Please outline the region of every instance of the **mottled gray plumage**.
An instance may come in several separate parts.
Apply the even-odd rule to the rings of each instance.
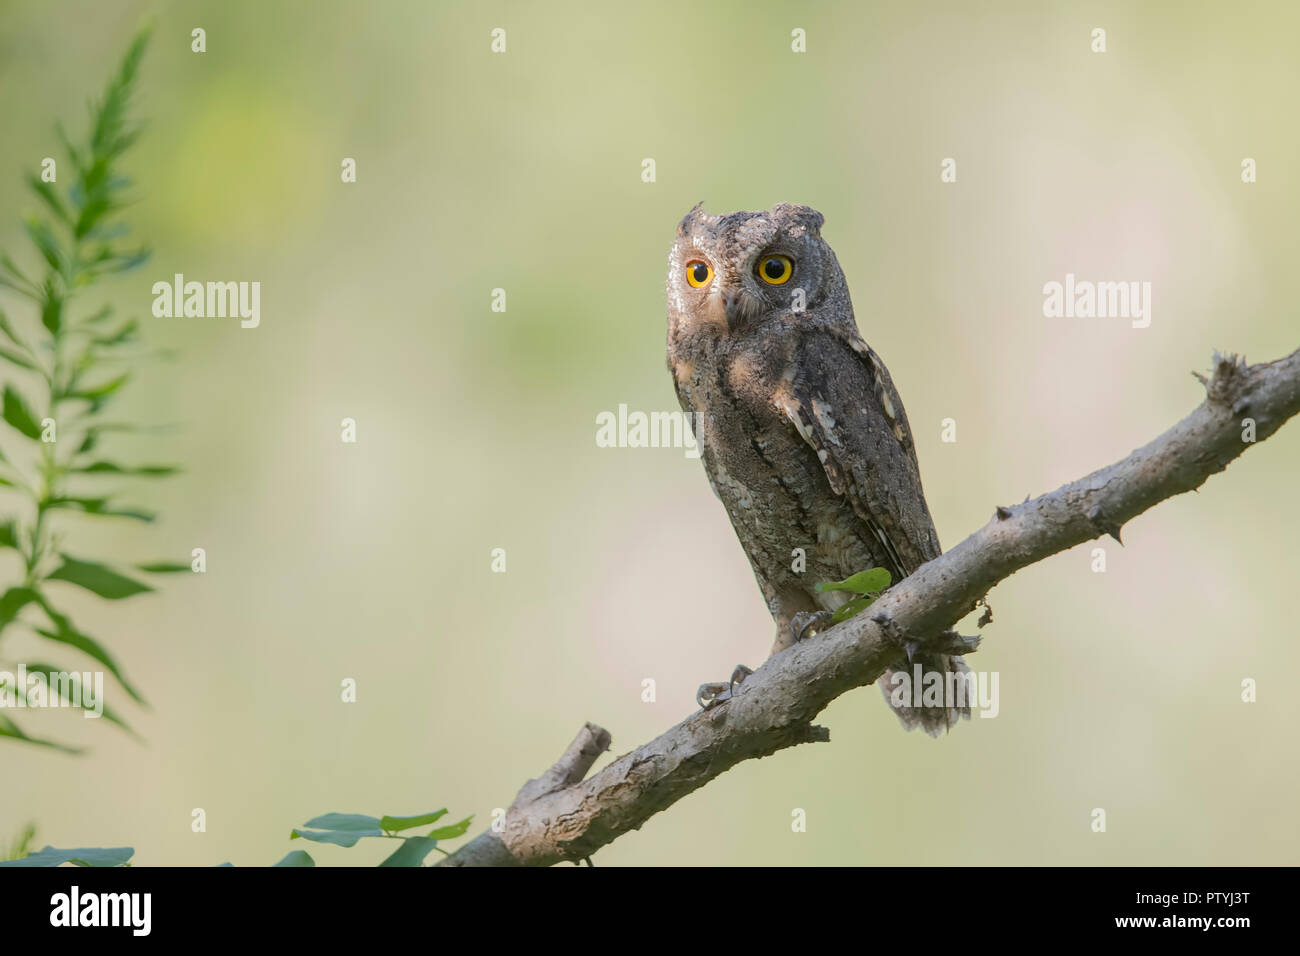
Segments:
[[[848,598],[843,592],[818,593],[817,586],[875,566],[888,569],[896,582],[942,552],[924,496],[913,438],[901,400],[884,365],[859,335],[845,280],[832,249],[820,236],[823,215],[808,207],[782,203],[768,211],[709,216],[698,205],[681,220],[668,262],[668,363],[683,411],[694,412],[705,468],[714,491],[725,506],[777,626],[773,654],[792,644],[799,622],[818,612],[834,611]],[[904,726],[921,726],[934,734],[951,724],[959,709],[898,707]],[[960,657],[918,659],[926,670],[965,669]],[[792,266],[788,278],[776,285],[763,277],[782,270],[782,256]],[[804,549],[807,567],[796,572],[794,549]],[[709,277],[698,289],[688,278],[688,264],[693,278]]]

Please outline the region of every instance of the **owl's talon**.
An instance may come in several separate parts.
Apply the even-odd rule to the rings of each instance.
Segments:
[[[833,616],[829,611],[801,611],[792,616],[790,626],[792,639],[795,644],[804,640],[809,630],[819,631],[830,623]]]
[[[700,685],[697,691],[697,703],[702,710],[706,710],[726,699],[729,694],[729,686],[727,682],[708,682]]]
[[[752,675],[753,671],[743,664],[735,667],[729,681],[723,682],[711,682],[700,685],[697,691],[697,702],[702,709],[706,710],[735,696],[735,690],[747,677]]]

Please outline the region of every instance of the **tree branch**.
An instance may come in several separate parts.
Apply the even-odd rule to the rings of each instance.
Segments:
[[[1300,410],[1300,352],[1277,361],[1253,366],[1215,354],[1213,377],[1196,376],[1206,385],[1207,399],[1180,423],[1118,462],[1035,499],[997,509],[987,525],[886,591],[870,610],[774,656],[745,681],[730,700],[690,716],[654,740],[617,759],[589,779],[581,779],[610,741],[609,733],[588,722],[554,768],[525,785],[499,824],[443,860],[440,865],[540,865],[582,860],[738,763],[805,742],[829,740],[829,732],[811,722],[830,702],[850,689],[873,682],[903,655],[903,641],[933,642],[974,608],[990,588],[1022,568],[1105,533],[1119,539],[1122,524],[1166,498],[1195,489],[1251,446],[1250,421],[1255,442],[1264,440]]]

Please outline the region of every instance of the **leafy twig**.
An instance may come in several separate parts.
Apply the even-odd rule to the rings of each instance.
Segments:
[[[0,483],[29,500],[26,512],[0,519],[0,549],[16,550],[23,564],[22,580],[0,595],[0,634],[16,623],[47,639],[82,651],[103,666],[137,702],[143,702],[108,652],[56,609],[45,585],[57,581],[78,585],[103,598],[116,600],[153,589],[100,563],[64,554],[53,519],[59,511],[151,521],[152,513],[119,505],[113,496],[72,491],[71,482],[124,476],[154,478],[176,473],[171,465],[126,466],[102,457],[98,447],[107,431],[138,430],[101,421],[103,411],[131,380],[131,372],[119,370],[136,339],[139,322],[133,318],[115,324],[113,306],[104,303],[79,320],[74,311],[99,279],[139,267],[149,256],[148,248],[126,244],[127,225],[118,219],[131,183],[120,170],[123,158],[142,131],[129,117],[148,31],[135,37],[100,100],[90,106],[90,129],[84,141],[75,144],[61,127],[56,128],[73,175],[65,193],[38,174],[27,180],[43,211],[24,220],[24,228],[37,256],[37,272],[25,271],[9,254],[0,254],[0,285],[30,302],[38,322],[24,333],[0,307],[0,365],[16,368],[19,376],[35,382],[40,401],[32,402],[30,389],[17,381],[5,381],[0,414],[14,433],[0,452]],[[72,750],[24,733],[8,715],[0,717],[0,736]],[[31,687],[0,687],[1,693],[32,701]],[[185,569],[159,562],[146,568],[157,571]],[[47,666],[26,663],[28,672]],[[118,368],[105,376],[104,365]],[[127,726],[115,713],[111,721]]]

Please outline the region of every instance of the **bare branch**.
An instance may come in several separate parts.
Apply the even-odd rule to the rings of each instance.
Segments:
[[[1118,539],[1124,523],[1165,499],[1197,488],[1256,442],[1264,440],[1300,410],[1300,353],[1299,349],[1282,360],[1253,366],[1216,354],[1205,401],[1177,425],[1117,463],[1032,500],[997,508],[988,524],[887,591],[870,610],[772,657],[740,686],[731,700],[690,716],[654,740],[618,758],[586,781],[582,777],[611,739],[606,731],[588,723],[559,762],[540,778],[525,785],[507,813],[500,833],[488,831],[442,861],[442,865],[543,865],[583,859],[740,762],[806,742],[829,740],[829,733],[811,722],[834,699],[849,690],[874,681],[903,655],[903,641],[953,641],[946,633],[996,584],[1024,567],[1106,533]]]

